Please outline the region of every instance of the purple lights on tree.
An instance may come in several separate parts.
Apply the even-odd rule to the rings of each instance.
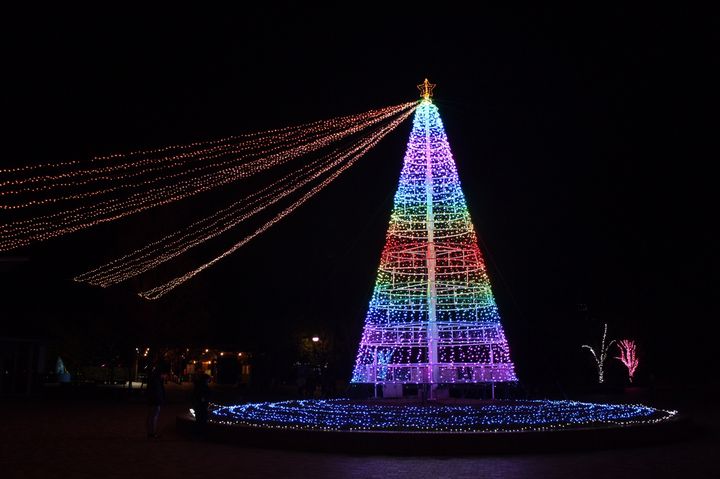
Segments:
[[[373,294],[368,311],[352,379],[353,383],[390,384],[431,384],[431,393],[438,384],[513,382],[517,380],[483,258],[464,198],[455,164],[437,107],[431,101],[433,85],[426,81],[420,87],[423,99],[416,110],[414,120]]]

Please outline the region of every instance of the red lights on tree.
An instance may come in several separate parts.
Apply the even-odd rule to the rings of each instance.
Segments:
[[[617,341],[617,345],[620,352],[620,356],[615,358],[623,363],[627,368],[630,382],[632,383],[635,372],[639,364],[639,361],[637,355],[637,346],[635,341],[630,339],[625,339]]]

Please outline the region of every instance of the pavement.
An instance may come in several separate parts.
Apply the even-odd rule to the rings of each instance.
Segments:
[[[3,412],[0,424],[0,478],[164,478],[224,477],[255,478],[425,478],[638,478],[715,478],[720,477],[720,417],[714,407],[708,407],[702,396],[697,396],[697,401],[685,401],[684,408],[692,410],[694,419],[701,427],[701,432],[691,440],[649,447],[572,453],[450,457],[426,455],[398,457],[379,455],[311,453],[256,448],[214,443],[182,433],[175,428],[175,417],[189,409],[189,386],[168,386],[169,403],[162,410],[160,420],[161,438],[149,440],[143,427],[147,408],[140,395],[129,395],[121,389],[52,395],[32,400],[0,402]]]

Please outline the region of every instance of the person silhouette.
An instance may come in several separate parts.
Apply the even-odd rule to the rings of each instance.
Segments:
[[[169,372],[169,365],[163,361],[159,361],[152,370],[148,378],[146,394],[149,408],[146,423],[147,434],[148,438],[158,438],[158,423],[161,407],[165,401],[165,393],[164,382]]]
[[[193,390],[192,401],[195,414],[195,420],[197,429],[199,432],[203,431],[207,423],[208,415],[209,393],[210,393],[209,384],[210,377],[204,371],[200,370],[195,373],[193,380]]]

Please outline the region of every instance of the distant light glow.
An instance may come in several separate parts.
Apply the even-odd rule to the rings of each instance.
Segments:
[[[319,342],[320,338],[316,336],[312,337],[312,342]]]

